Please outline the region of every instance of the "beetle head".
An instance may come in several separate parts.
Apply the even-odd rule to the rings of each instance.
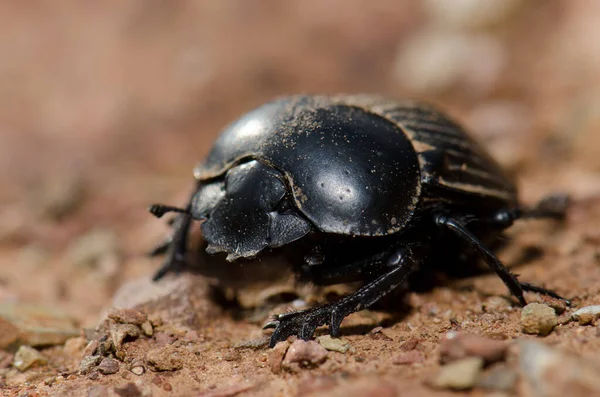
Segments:
[[[241,257],[253,257],[267,247],[276,248],[287,244],[303,237],[311,230],[310,224],[298,215],[290,206],[286,206],[288,194],[280,173],[271,167],[255,160],[231,168],[221,180],[212,181],[201,186],[193,198],[191,212],[194,219],[203,220],[202,232],[208,244],[207,253],[227,252],[227,259],[231,261]]]

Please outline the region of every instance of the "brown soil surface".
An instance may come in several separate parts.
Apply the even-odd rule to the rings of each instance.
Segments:
[[[0,305],[39,305],[64,311],[86,332],[64,344],[39,349],[48,362],[21,372],[12,366],[15,346],[0,352],[0,395],[5,396],[151,396],[457,395],[489,396],[550,395],[564,386],[573,395],[600,392],[599,385],[552,375],[543,379],[551,391],[545,394],[522,373],[508,390],[481,386],[458,392],[430,386],[441,367],[441,342],[451,330],[502,340],[539,340],[576,361],[595,360],[600,347],[600,327],[567,320],[573,309],[600,303],[600,85],[600,3],[592,1],[505,1],[497,8],[494,1],[439,1],[347,0],[287,2],[275,1],[133,1],[127,2],[2,3],[0,7],[0,195]],[[550,192],[568,192],[574,198],[564,223],[523,221],[510,230],[511,243],[498,255],[524,279],[573,298],[573,307],[558,319],[563,322],[544,338],[521,332],[521,309],[510,300],[501,281],[491,273],[447,283],[428,291],[407,294],[402,312],[366,311],[352,315],[343,323],[342,338],[351,347],[345,353],[330,351],[325,361],[309,367],[280,365],[285,351],[247,345],[267,335],[260,327],[272,308],[241,314],[214,303],[207,280],[197,275],[170,276],[156,287],[148,279],[161,262],[143,254],[168,232],[168,226],[145,212],[153,202],[182,203],[192,186],[191,169],[205,154],[222,127],[246,111],[280,94],[303,93],[375,92],[397,98],[416,97],[439,103],[472,131],[517,180],[523,202],[532,204]],[[112,306],[135,306],[149,317],[153,335],[130,336],[106,357],[115,357],[84,375],[79,372],[85,344],[119,328],[105,315]],[[513,344],[499,364],[519,374],[523,349]],[[241,291],[241,295],[259,305],[270,290]],[[526,299],[558,305],[532,293]],[[494,369],[486,365],[481,378]]]

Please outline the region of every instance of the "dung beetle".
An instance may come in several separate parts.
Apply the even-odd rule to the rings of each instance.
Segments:
[[[361,288],[336,302],[304,310],[277,315],[264,328],[275,328],[270,341],[271,346],[293,335],[309,340],[318,326],[328,325],[330,334],[338,335],[342,320],[351,313],[365,309],[393,290],[434,258],[441,270],[451,266],[466,252],[477,254],[502,280],[521,305],[525,305],[524,290],[563,299],[553,291],[521,281],[504,266],[487,245],[520,218],[559,218],[563,216],[566,201],[557,196],[530,208],[519,205],[515,186],[495,161],[455,122],[429,105],[411,101],[399,102],[372,95],[304,96],[285,97],[266,104],[246,114],[223,131],[205,160],[194,169],[196,187],[185,209],[155,203],[149,211],[158,218],[167,212],[178,212],[171,237],[154,250],[153,254],[167,253],[167,260],[153,279],[158,280],[171,270],[179,271],[185,264],[189,230],[192,220],[203,220],[201,228],[209,254],[224,253],[229,262],[259,257],[275,251],[285,252],[296,274],[302,279],[318,284],[358,281],[365,282]]]

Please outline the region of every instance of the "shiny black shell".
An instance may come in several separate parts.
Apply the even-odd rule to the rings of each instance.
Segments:
[[[430,106],[413,102],[397,102],[371,95],[341,95],[337,96],[296,96],[283,98],[264,105],[248,113],[223,131],[205,161],[195,168],[194,175],[199,181],[208,181],[222,176],[234,166],[248,160],[257,160],[281,172],[296,206],[301,213],[323,232],[359,236],[378,236],[396,233],[411,221],[419,209],[440,204],[468,207],[479,212],[515,206],[517,200],[515,187],[489,155],[456,124]]]

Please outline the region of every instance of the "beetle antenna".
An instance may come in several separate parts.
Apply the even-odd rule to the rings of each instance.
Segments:
[[[171,212],[175,212],[179,213],[190,214],[190,210],[172,206],[171,206],[160,204],[154,204],[149,207],[149,212],[155,216],[155,217],[160,218],[166,213]]]

